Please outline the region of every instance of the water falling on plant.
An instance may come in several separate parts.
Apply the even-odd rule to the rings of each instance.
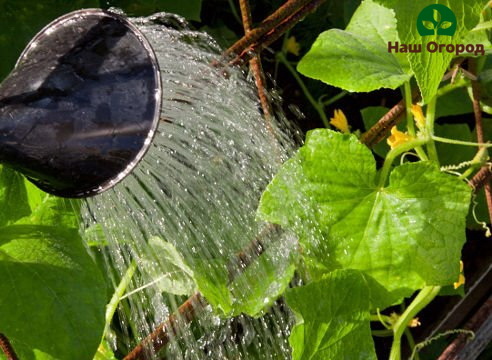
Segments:
[[[292,136],[286,136],[275,123],[268,124],[261,115],[253,85],[239,69],[210,65],[220,57],[221,50],[209,36],[187,29],[183,19],[163,14],[133,20],[152,44],[159,61],[163,86],[163,102],[158,132],[149,151],[133,174],[111,190],[86,202],[84,213],[86,230],[101,248],[107,270],[113,274],[114,287],[124,279],[129,284],[120,288],[122,297],[118,310],[119,328],[113,327],[106,335],[111,337],[111,332],[120,332],[117,339],[126,338],[126,344],[111,344],[121,352],[126,352],[168,319],[188,297],[195,295],[192,299],[193,315],[199,319],[184,326],[165,328],[167,338],[158,339],[168,357],[174,359],[235,359],[248,358],[253,354],[262,359],[286,358],[290,352],[287,339],[292,320],[289,312],[277,298],[287,287],[294,274],[297,242],[294,236],[255,219],[256,210],[262,192],[292,148]],[[225,320],[219,315],[227,315],[233,319]],[[172,23],[178,30],[165,26]]]

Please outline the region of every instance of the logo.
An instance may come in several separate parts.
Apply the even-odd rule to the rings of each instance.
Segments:
[[[421,36],[437,35],[454,36],[457,29],[457,20],[453,11],[444,5],[438,4],[432,4],[423,9],[418,16],[417,21],[417,30]]]
[[[412,43],[388,42],[388,53],[419,53],[426,52],[431,54],[438,53],[449,53],[458,56],[464,54],[485,55],[485,49],[483,44],[466,44],[453,42],[452,39],[445,41],[446,37],[452,38],[456,33],[458,26],[457,18],[453,11],[447,6],[439,4],[432,4],[422,9],[417,18],[416,27],[418,32],[423,39],[414,41]],[[431,41],[425,42],[427,36],[432,36]]]

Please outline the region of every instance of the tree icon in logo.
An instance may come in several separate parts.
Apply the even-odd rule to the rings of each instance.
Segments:
[[[446,6],[439,4],[433,4],[424,8],[420,13],[417,19],[417,30],[421,36],[436,35],[440,35],[453,36],[457,29],[457,20],[455,15],[451,9]]]

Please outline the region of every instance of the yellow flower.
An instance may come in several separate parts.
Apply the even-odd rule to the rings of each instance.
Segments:
[[[458,281],[453,284],[455,289],[459,288],[460,286],[465,284],[465,277],[463,274],[464,266],[462,261],[460,261],[460,272]]]
[[[411,106],[411,111],[413,115],[418,128],[422,131],[425,127],[425,117],[422,110],[422,107],[416,104],[415,104]]]
[[[416,318],[411,319],[408,324],[408,327],[414,328],[417,327],[421,325],[421,322],[420,322],[418,317],[414,317]]]
[[[286,43],[286,50],[289,54],[289,52],[297,56],[299,56],[300,50],[300,45],[296,40],[294,36],[290,36],[292,37],[289,37]]]
[[[394,126],[391,130],[391,135],[387,140],[388,145],[393,149],[404,143],[405,143],[413,139],[412,136],[409,135],[398,130],[396,126]]]
[[[345,115],[342,110],[338,109],[337,108],[334,112],[334,116],[330,119],[330,124],[336,128],[344,133],[350,133],[350,128],[348,124],[348,122]]]

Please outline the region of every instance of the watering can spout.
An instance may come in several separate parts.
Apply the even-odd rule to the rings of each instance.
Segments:
[[[21,172],[40,188],[55,195],[67,197],[85,197],[97,194],[111,187],[131,172],[149,147],[157,128],[160,110],[161,86],[157,61],[150,45],[137,28],[121,16],[98,9],[88,9],[74,12],[57,19],[36,35],[24,51],[12,73],[0,84],[0,162]]]

